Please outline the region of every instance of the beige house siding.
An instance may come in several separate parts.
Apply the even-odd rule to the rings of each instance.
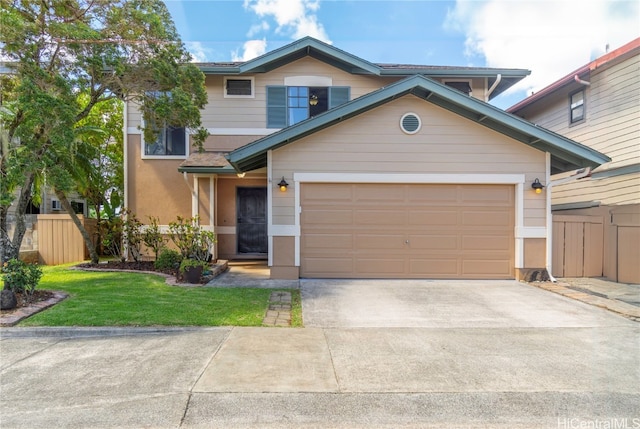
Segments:
[[[567,204],[577,202],[598,201],[603,205],[619,205],[640,203],[640,172],[636,173],[604,178],[592,178],[554,187],[552,192],[553,204]]]
[[[141,145],[140,135],[130,135],[128,136],[127,157],[127,205],[138,217],[145,224],[148,220],[148,216],[154,216],[159,217],[159,223],[164,226],[175,220],[177,216],[190,217],[192,204],[191,192],[181,173],[178,172],[178,167],[183,160],[166,160],[158,159],[142,160],[140,153]],[[193,179],[191,175],[188,176],[189,183],[193,183]]]
[[[536,178],[545,179],[545,153],[529,147],[412,96],[406,96],[393,102],[277,150],[273,154],[273,178],[292,178],[294,172],[316,172],[450,174],[525,174],[527,184]],[[293,185],[286,193],[274,192],[273,201],[273,225],[293,225],[295,221]],[[524,227],[544,227],[546,223],[545,198],[532,192],[524,192]],[[398,126],[401,116],[406,112],[413,112],[421,116],[422,129],[416,135],[405,135]]]

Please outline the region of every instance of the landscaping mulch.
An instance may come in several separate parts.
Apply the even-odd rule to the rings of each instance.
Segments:
[[[176,270],[159,270],[155,268],[153,261],[108,261],[105,263],[100,263],[96,264],[92,263],[84,263],[76,265],[79,268],[101,269],[110,270],[124,270],[139,271],[156,272],[171,275],[176,275]]]

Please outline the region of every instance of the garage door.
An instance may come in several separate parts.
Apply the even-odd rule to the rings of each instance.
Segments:
[[[447,278],[504,279],[514,278],[514,187],[510,185],[434,185],[412,184],[344,184],[308,183],[301,186],[301,276],[321,278]]]

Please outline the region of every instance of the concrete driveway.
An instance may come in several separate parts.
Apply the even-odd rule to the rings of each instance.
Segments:
[[[444,428],[509,428],[640,427],[640,325],[615,314],[517,282],[395,282],[303,280],[302,285],[305,329],[265,328],[116,329],[37,329],[3,328],[0,332],[0,428],[119,428],[142,427],[167,428]]]
[[[600,309],[559,296],[521,282],[505,280],[321,280],[300,280],[304,322],[306,327],[343,328],[376,327],[381,328],[413,327],[434,328],[506,328],[529,327],[547,328],[570,327],[592,327],[606,325],[619,317]]]

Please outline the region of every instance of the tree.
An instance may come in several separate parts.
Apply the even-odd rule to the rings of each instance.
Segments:
[[[10,92],[3,89],[2,109],[0,113],[2,144],[0,171],[3,182],[0,188],[0,262],[16,257],[25,232],[24,216],[34,185],[44,179],[58,191],[66,192],[73,188],[73,172],[63,167],[61,160],[74,163],[78,153],[78,129],[100,103],[116,98],[139,104],[145,124],[143,130],[145,141],[154,142],[163,126],[186,127],[195,131],[193,139],[199,151],[208,134],[200,122],[200,111],[207,102],[203,73],[189,62],[191,58],[181,42],[164,2],[156,0],[0,0],[0,42],[4,59],[10,62],[17,85]],[[17,223],[14,236],[9,238],[6,227],[7,206],[15,202]],[[78,94],[86,94],[86,101],[79,99]],[[13,190],[18,192],[17,198],[13,198]]]

